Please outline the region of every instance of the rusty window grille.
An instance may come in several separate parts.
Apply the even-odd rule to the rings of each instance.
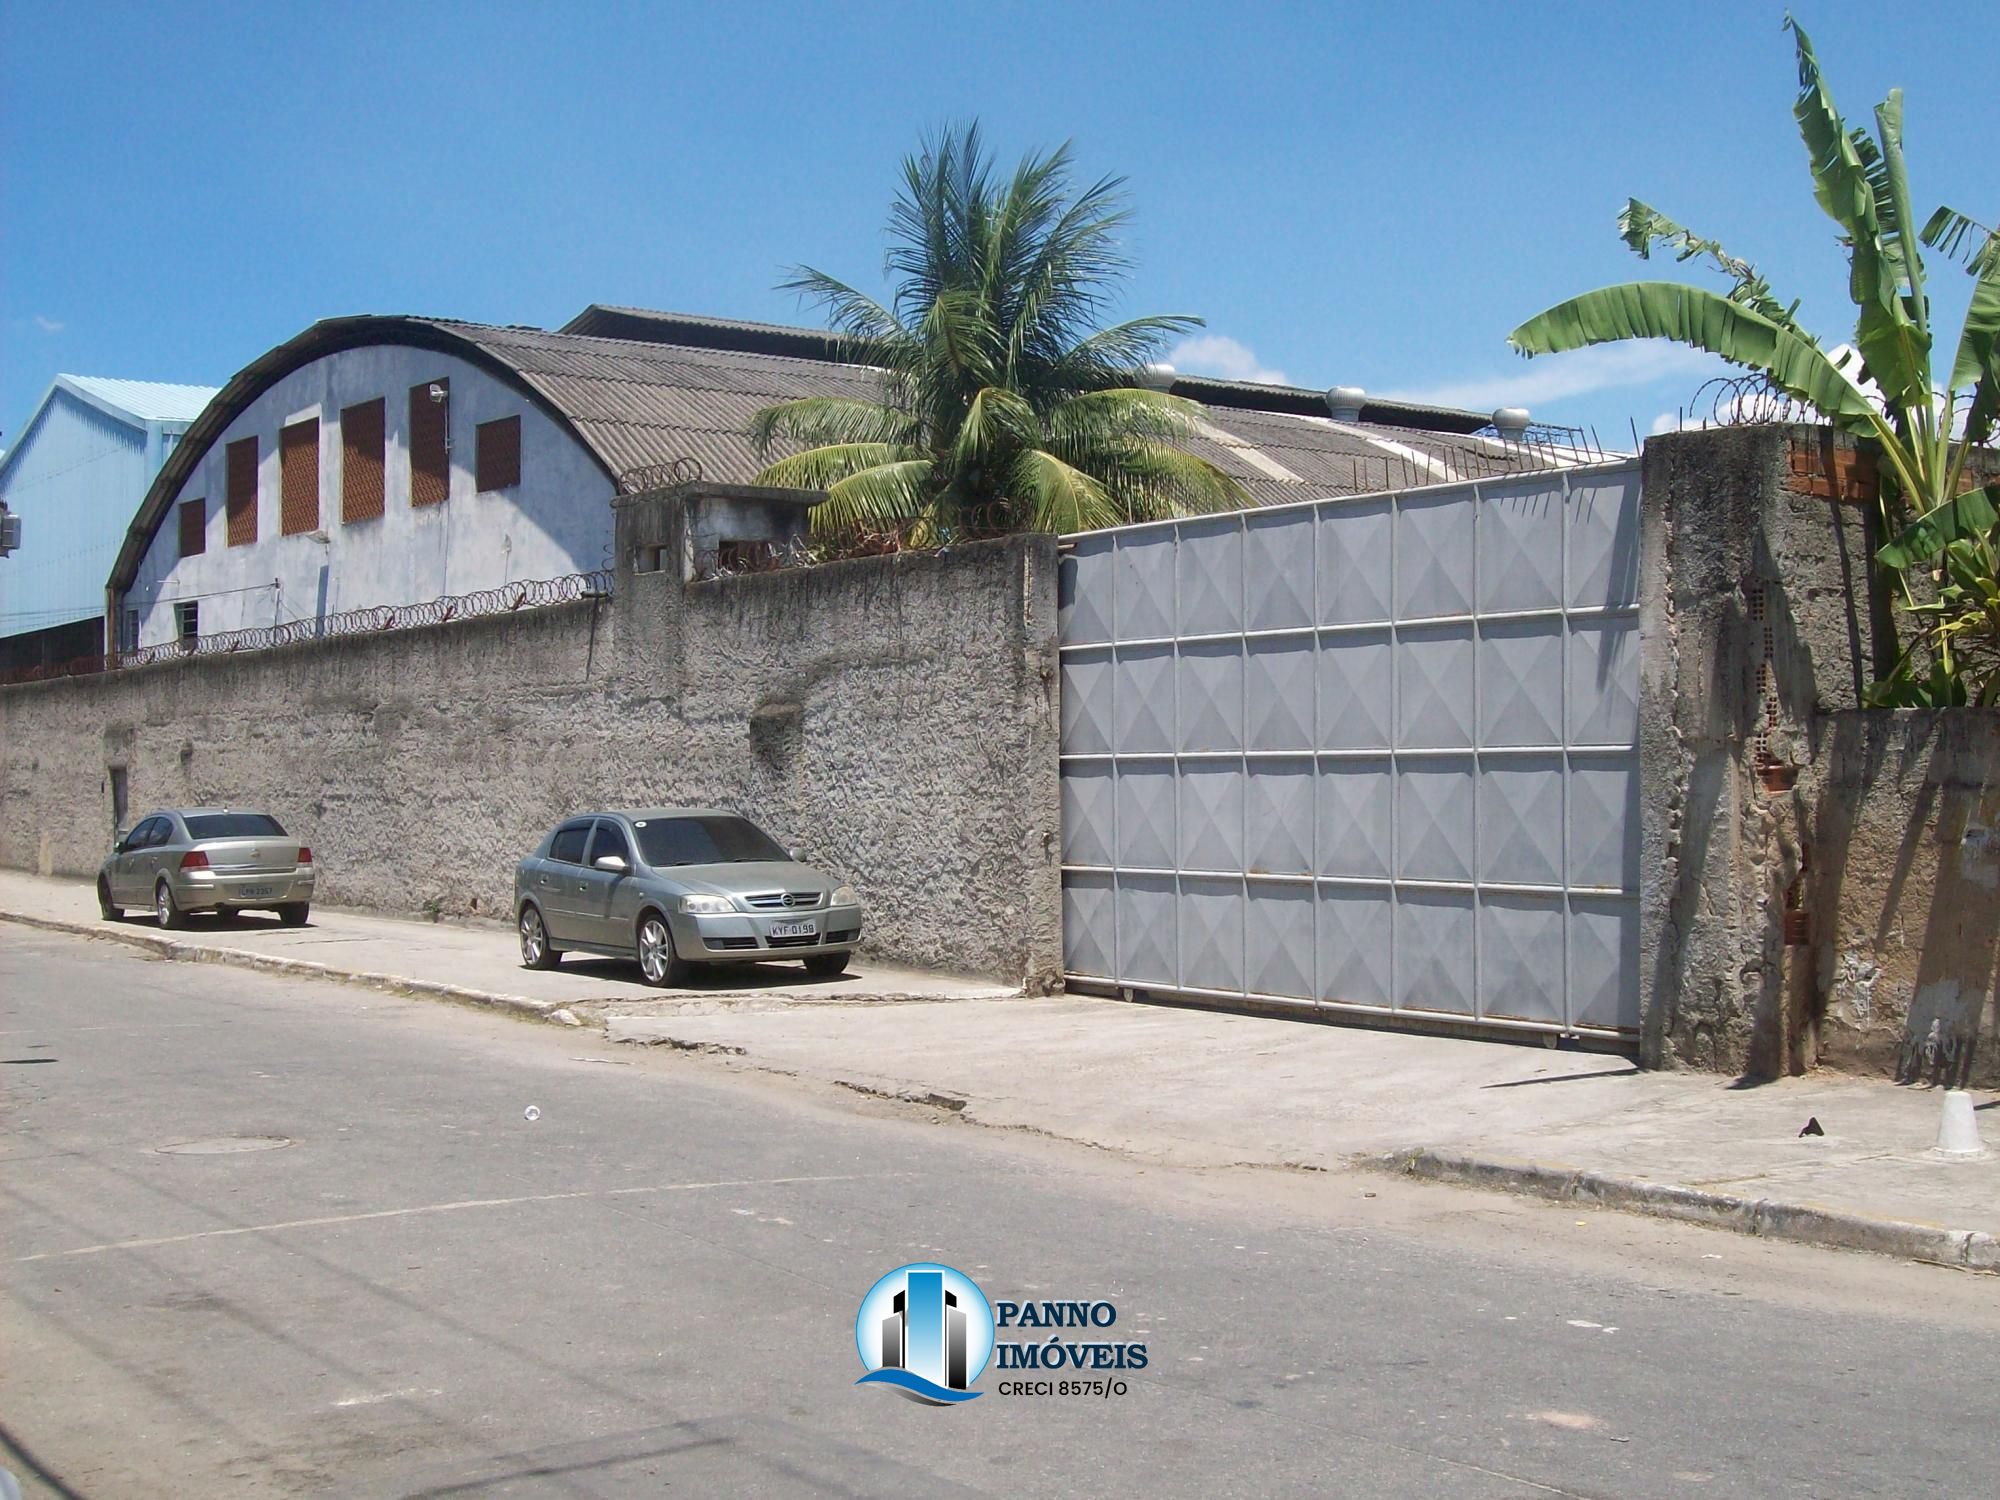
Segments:
[[[258,439],[253,436],[229,444],[226,450],[226,541],[229,547],[254,544],[258,536]]]
[[[770,539],[724,539],[717,544],[716,565],[718,571],[728,573],[770,571],[779,567],[778,550]]]
[[[507,489],[519,485],[521,477],[521,438],[519,415],[479,424],[476,429],[475,460],[478,491],[482,493]]]
[[[342,409],[340,416],[342,451],[342,523],[348,524],[382,517],[385,511],[386,400],[381,398]]]
[[[308,418],[282,428],[280,434],[281,532],[287,536],[318,531],[320,523],[319,465],[319,422],[317,418]]]
[[[449,494],[449,382],[444,378],[412,386],[409,392],[409,440],[411,471],[411,506],[420,507],[444,503]]]
[[[178,509],[179,555],[183,558],[198,556],[205,552],[207,515],[205,497],[182,502]]]

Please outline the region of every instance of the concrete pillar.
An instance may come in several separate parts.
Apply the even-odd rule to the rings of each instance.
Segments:
[[[1643,480],[1640,727],[1642,876],[1641,968],[1642,1060],[1650,1067],[1695,1067],[1770,1077],[1813,1064],[1813,1007],[1808,948],[1787,944],[1787,909],[1794,942],[1810,932],[1812,723],[1823,710],[1854,707],[1877,671],[1880,607],[1869,586],[1874,506],[1860,501],[1853,446],[1822,429],[1772,425],[1668,434],[1645,444]]]

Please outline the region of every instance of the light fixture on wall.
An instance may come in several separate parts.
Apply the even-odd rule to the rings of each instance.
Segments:
[[[444,408],[443,448],[448,455],[452,451],[452,446],[448,403],[449,393],[447,386],[439,382],[430,382],[427,393],[432,403]]]

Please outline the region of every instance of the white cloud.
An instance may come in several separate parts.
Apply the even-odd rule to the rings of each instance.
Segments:
[[[1520,362],[1507,374],[1471,378],[1420,389],[1404,389],[1379,393],[1385,398],[1477,410],[1516,404],[1533,408],[1610,389],[1648,384],[1662,379],[1710,376],[1728,369],[1722,362],[1707,353],[1664,341],[1648,340],[1597,346]]]
[[[34,321],[45,332],[52,334],[61,333],[66,326],[63,322],[51,319],[42,315],[35,315]]]
[[[1686,425],[1682,413],[1677,410],[1661,412],[1654,420],[1649,429],[1649,435],[1660,435],[1681,430]]]
[[[1168,359],[1177,371],[1238,381],[1282,385],[1291,384],[1284,372],[1263,366],[1250,348],[1235,339],[1218,335],[1202,335],[1183,340],[1169,352]]]

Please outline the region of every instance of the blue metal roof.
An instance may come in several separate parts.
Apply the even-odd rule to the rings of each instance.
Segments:
[[[139,422],[192,422],[214,396],[218,388],[205,386],[59,374],[56,381],[106,408],[113,408]]]

